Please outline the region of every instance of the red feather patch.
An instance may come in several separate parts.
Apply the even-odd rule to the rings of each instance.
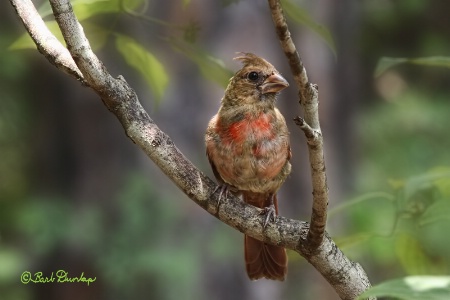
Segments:
[[[217,131],[222,138],[225,143],[232,143],[237,144],[242,143],[249,138],[257,140],[264,139],[272,139],[274,136],[273,128],[271,122],[273,116],[262,113],[255,118],[249,114],[241,120],[233,123],[227,128],[223,128],[219,119],[216,127]]]

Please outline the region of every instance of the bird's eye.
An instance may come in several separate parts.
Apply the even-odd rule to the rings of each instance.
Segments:
[[[248,73],[247,78],[251,81],[257,81],[259,79],[259,75],[258,73],[253,71],[253,72]]]

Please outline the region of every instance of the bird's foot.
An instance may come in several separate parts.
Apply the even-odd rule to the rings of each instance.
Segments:
[[[276,212],[275,206],[274,203],[274,194],[273,194],[271,195],[270,196],[270,205],[264,208],[263,212],[260,214],[265,214],[266,216],[265,220],[263,224],[263,227],[266,228],[267,224],[271,221],[275,222]]]
[[[260,213],[266,215],[263,225],[264,229],[270,221],[274,222],[275,220],[276,212],[274,204],[269,205],[271,206],[264,207],[264,209],[262,213]]]
[[[228,197],[228,192],[230,188],[230,186],[228,184],[224,183],[222,184],[217,186],[213,192],[212,194],[213,194],[217,191],[220,190],[220,191],[216,207],[218,208],[222,199],[223,194],[225,199],[226,198]]]

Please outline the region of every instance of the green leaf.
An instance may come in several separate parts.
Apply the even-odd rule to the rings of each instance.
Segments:
[[[434,57],[429,57],[410,59],[409,61],[414,64],[429,66],[433,66],[444,67],[450,68],[450,57],[440,56],[432,56]]]
[[[203,50],[198,47],[194,45],[189,44],[182,41],[171,39],[173,40],[169,40],[174,49],[180,52],[186,56],[198,66],[202,75],[207,79],[212,81],[216,83],[225,88],[228,84],[229,80],[233,75],[233,72],[228,69],[224,66],[223,62],[218,59],[211,56]]]
[[[436,169],[428,172],[422,175],[412,177],[408,179],[405,183],[404,192],[406,200],[407,200],[413,195],[422,190],[424,190],[435,186],[437,182],[443,179],[450,178],[450,169]]]
[[[450,198],[445,198],[437,201],[429,206],[425,212],[421,215],[419,223],[422,227],[423,226],[442,221],[450,221]]]
[[[390,194],[383,192],[373,192],[371,193],[364,194],[360,196],[359,196],[348,201],[346,201],[334,207],[329,209],[328,214],[329,218],[342,211],[366,201],[380,199],[378,200],[383,200],[383,199],[391,201],[394,201],[394,196]]]
[[[136,9],[145,0],[78,0],[72,2],[74,11],[77,17],[80,21],[97,15],[111,13],[118,13],[122,11],[124,7],[131,10]]]
[[[109,32],[103,28],[87,22],[86,21],[83,25],[84,30],[90,42],[91,46],[93,50],[97,50],[101,48],[105,43],[108,36]],[[28,33],[25,33],[22,35],[10,45],[9,49],[14,50],[35,49],[36,47],[35,43],[31,38]],[[45,23],[48,28],[63,45],[65,45],[65,42],[57,24],[56,21],[49,21]]]
[[[76,0],[72,2],[73,9],[78,20],[81,21],[97,15],[111,13],[118,13],[122,11],[124,6],[128,9],[135,9],[146,0]],[[90,34],[91,39],[90,40],[93,50],[101,48],[106,40],[107,34],[107,30],[87,23],[83,23],[86,34]],[[28,33],[24,33],[8,48],[12,50],[31,49],[35,49],[35,45]],[[56,21],[51,21],[44,22],[46,25],[53,34],[65,45],[65,43]],[[49,2],[45,1],[38,11],[42,18],[52,15],[52,11]]]
[[[439,265],[436,265],[427,255],[421,245],[419,241],[412,236],[407,234],[401,234],[396,238],[395,248],[397,256],[403,268],[407,273],[411,275],[428,274],[433,273],[435,274],[441,272]]]
[[[151,88],[153,93],[157,100],[161,99],[168,83],[168,76],[163,66],[156,57],[134,40],[123,35],[117,34],[116,37],[116,47],[127,63],[142,75]]]
[[[140,5],[147,0],[72,0],[71,3],[75,14],[78,20],[81,21],[96,15],[112,13],[118,13],[122,11],[124,7],[131,10],[136,9]],[[38,10],[38,11],[42,18],[44,18],[52,14],[52,10],[47,0]]]
[[[292,20],[298,23],[302,24],[306,26],[322,38],[326,43],[332,51],[334,56],[337,56],[336,50],[336,46],[332,36],[329,30],[325,26],[314,21],[307,11],[299,6],[295,4],[290,0],[281,0],[285,12]]]
[[[448,176],[438,179],[434,182],[434,184],[439,191],[442,196],[448,198],[450,197],[450,168],[446,167],[437,167],[433,169],[433,172],[439,172],[437,171],[443,172],[447,172]]]
[[[408,61],[408,59],[404,58],[398,58],[382,57],[378,62],[376,67],[375,70],[374,76],[377,77],[379,76],[387,70],[397,65],[404,63]]]
[[[399,58],[383,57],[379,60],[377,65],[375,69],[374,76],[377,77],[379,76],[387,70],[391,68],[400,64],[407,63],[426,66],[433,66],[450,68],[450,57],[440,56],[431,56],[433,57],[414,58],[408,59],[410,58]]]
[[[359,300],[366,299],[369,297],[393,297],[397,299],[412,300],[448,300],[450,293],[450,276],[410,276],[408,277],[387,281],[373,287],[366,291],[358,297]]]
[[[28,33],[24,33],[10,45],[8,49],[11,50],[15,50],[32,49],[36,49],[36,46],[34,42]]]

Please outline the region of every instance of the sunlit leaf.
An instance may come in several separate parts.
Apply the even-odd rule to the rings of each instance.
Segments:
[[[151,88],[154,95],[158,100],[160,100],[168,84],[168,75],[167,75],[164,67],[155,56],[134,40],[123,35],[118,34],[116,37],[116,47],[127,63],[142,75]]]
[[[439,191],[443,197],[450,198],[450,168],[442,166],[438,167],[437,167],[432,170],[434,172],[439,172],[448,174],[448,175],[434,181],[434,184]]]
[[[227,86],[229,79],[233,76],[233,72],[226,68],[222,62],[216,58],[211,56],[203,50],[196,46],[177,40],[170,40],[170,42],[175,49],[185,55],[196,64],[199,68],[201,73],[205,78],[210,80],[216,83],[225,88]]]
[[[359,300],[366,299],[369,297],[392,297],[396,299],[407,300],[448,300],[450,293],[450,276],[411,276],[403,278],[387,281],[373,287],[368,290],[358,297]]]
[[[79,0],[72,3],[74,11],[76,15],[79,20],[83,20],[96,15],[111,13],[117,13],[122,11],[125,6],[128,9],[132,10],[138,7],[144,0]]]
[[[377,77],[379,76],[387,70],[391,68],[400,64],[407,63],[426,66],[430,66],[443,67],[450,68],[450,57],[440,56],[431,56],[433,57],[414,58],[408,59],[410,58],[399,58],[383,57],[379,60],[377,65],[375,69],[374,76]]]
[[[133,9],[139,6],[144,0],[79,0],[71,2],[75,13],[79,21],[81,21],[96,15],[108,13],[117,13],[121,11],[121,1],[123,1],[123,5],[130,9]],[[90,38],[91,46],[94,50],[101,48],[106,40],[107,34],[106,29],[84,22],[83,25],[85,32],[88,36]],[[36,47],[28,33],[23,33],[10,47],[11,50],[27,49],[35,49]],[[51,32],[65,45],[65,43],[56,21],[53,20],[44,22]],[[52,14],[52,11],[48,1],[45,1],[38,11],[43,18]]]
[[[325,26],[314,21],[307,11],[301,7],[295,4],[290,0],[281,0],[284,10],[285,14],[293,20],[298,23],[302,24],[306,26],[322,38],[326,43],[332,51],[334,56],[337,56],[335,43],[331,34],[329,30]]]
[[[71,2],[74,12],[77,17],[79,21],[81,21],[96,15],[112,13],[117,13],[123,10],[123,6],[129,9],[136,9],[140,5],[147,0],[73,0]],[[39,14],[44,18],[52,14],[52,11],[48,1],[45,1],[42,6],[38,10]]]
[[[10,45],[8,49],[11,50],[17,50],[30,49],[34,49],[37,47],[36,46],[32,39],[29,35],[28,33],[24,33]]]
[[[89,40],[92,49],[97,50],[101,48],[105,43],[107,39],[109,32],[103,28],[87,22],[86,21],[83,25],[84,30]],[[12,50],[35,49],[36,47],[35,43],[31,38],[28,33],[24,33],[14,42],[10,45],[9,49]],[[65,42],[57,24],[56,21],[49,21],[44,23],[49,29],[57,38],[65,46]]]
[[[412,236],[407,234],[401,234],[396,238],[395,248],[397,256],[402,266],[406,273],[411,275],[426,274],[434,273],[439,272],[438,268],[425,253],[422,246],[419,241]]]

